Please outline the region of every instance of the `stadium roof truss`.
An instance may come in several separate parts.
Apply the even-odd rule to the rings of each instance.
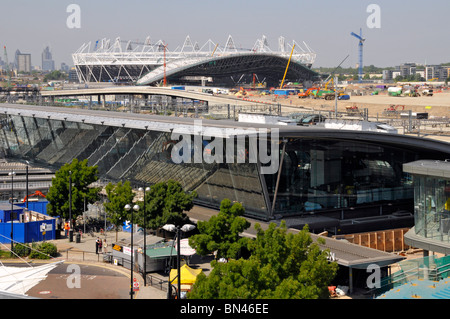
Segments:
[[[140,84],[151,84],[162,79],[164,71],[163,65],[166,61],[166,76],[174,75],[181,71],[189,75],[211,76],[202,71],[202,66],[213,61],[217,61],[215,71],[208,67],[208,72],[215,72],[216,76],[234,73],[233,68],[245,69],[249,72],[258,71],[262,73],[265,67],[273,66],[267,62],[276,62],[275,64],[284,64],[284,69],[292,50],[292,58],[291,62],[293,66],[302,69],[303,73],[313,73],[309,68],[315,61],[316,53],[303,41],[304,48],[294,41],[290,44],[286,42],[284,37],[278,38],[278,51],[273,51],[269,46],[268,41],[265,36],[257,40],[251,49],[237,48],[231,34],[223,46],[208,40],[202,47],[187,36],[182,46],[170,51],[164,42],[160,40],[153,44],[148,36],[144,42],[124,41],[118,37],[112,42],[108,39],[103,39],[96,41],[94,49],[91,42],[83,44],[72,56],[80,82],[136,82]]]

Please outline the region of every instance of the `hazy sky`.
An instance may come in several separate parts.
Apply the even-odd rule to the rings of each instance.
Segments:
[[[448,25],[450,14],[450,0],[412,0],[406,1],[388,0],[324,0],[320,1],[288,0],[224,0],[175,0],[171,1],[141,0],[68,0],[1,0],[0,46],[7,45],[9,60],[13,60],[15,49],[32,54],[32,64],[41,66],[41,54],[46,45],[50,45],[58,69],[62,61],[72,66],[71,54],[84,43],[91,41],[94,45],[96,40],[103,38],[144,41],[149,35],[153,43],[161,39],[165,41],[172,50],[183,43],[187,35],[201,46],[209,39],[223,45],[231,34],[237,46],[251,48],[257,39],[266,36],[272,49],[277,49],[278,37],[283,35],[288,42],[294,40],[301,45],[304,40],[318,55],[314,66],[336,66],[349,54],[344,67],[354,66],[358,61],[358,40],[349,34],[362,28],[366,41],[364,47],[364,65],[393,66],[406,62],[436,64],[450,61],[450,29]],[[69,28],[66,23],[70,14],[65,11],[70,4],[80,5],[80,28]],[[369,3],[380,7],[380,28],[369,28],[367,24]]]

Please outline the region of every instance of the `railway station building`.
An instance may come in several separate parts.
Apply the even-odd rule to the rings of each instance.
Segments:
[[[312,232],[328,231],[333,234],[338,234],[414,226],[414,188],[412,176],[403,168],[403,164],[425,159],[436,160],[450,157],[449,143],[397,134],[330,129],[321,127],[283,126],[225,121],[201,120],[201,130],[194,131],[197,119],[159,116],[140,114],[35,106],[23,106],[4,104],[0,107],[0,150],[7,159],[26,161],[55,170],[76,158],[98,166],[100,182],[104,183],[128,180],[137,187],[153,184],[170,179],[178,180],[186,191],[197,191],[196,204],[217,209],[224,198],[243,203],[247,216],[266,221],[285,219],[289,228],[301,228],[307,223]],[[186,141],[173,132],[184,132],[192,137],[192,145],[200,138],[200,154],[227,154],[229,145],[235,145],[232,161],[195,161],[195,148],[176,152],[176,148]],[[273,160],[265,163],[257,153],[269,155]],[[236,147],[240,135],[245,137],[242,149]],[[188,160],[178,161],[173,158],[175,153]],[[223,143],[214,143],[220,139],[214,132],[222,133]]]

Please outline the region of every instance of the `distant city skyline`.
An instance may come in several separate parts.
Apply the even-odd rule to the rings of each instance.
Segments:
[[[83,43],[91,42],[93,48],[96,40],[104,38],[143,41],[149,35],[153,44],[160,39],[167,43],[170,51],[182,45],[187,34],[201,45],[210,39],[223,45],[230,34],[238,47],[251,48],[257,39],[266,36],[272,49],[276,50],[279,36],[283,36],[289,43],[293,40],[301,44],[305,41],[318,55],[313,67],[335,67],[349,54],[342,67],[355,67],[358,62],[358,41],[350,33],[358,33],[361,27],[364,39],[364,66],[390,67],[409,62],[421,64],[437,64],[450,62],[449,30],[445,25],[450,8],[450,2],[442,0],[431,0],[424,5],[424,1],[376,1],[356,0],[338,1],[324,0],[319,3],[290,0],[270,1],[243,1],[230,0],[225,3],[212,0],[204,0],[160,2],[147,2],[132,0],[125,2],[100,0],[94,1],[81,0],[75,1],[48,0],[44,1],[18,0],[3,0],[2,6],[7,12],[0,21],[0,46],[7,46],[9,62],[13,61],[15,50],[30,53],[32,66],[41,66],[41,55],[46,46],[50,47],[56,69],[60,68],[61,64],[74,65],[71,56]],[[70,28],[67,21],[72,12],[66,12],[70,4],[76,4],[80,9],[79,15],[80,21],[79,27]],[[379,27],[372,27],[368,21],[374,14],[367,11],[371,3],[379,7]],[[1,56],[4,61],[3,51]]]

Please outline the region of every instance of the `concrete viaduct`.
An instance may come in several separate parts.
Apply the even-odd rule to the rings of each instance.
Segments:
[[[215,95],[207,93],[198,92],[166,88],[143,86],[120,86],[118,87],[96,88],[74,89],[69,89],[46,91],[45,90],[41,91],[41,96],[54,98],[59,97],[91,96],[97,96],[99,102],[105,101],[105,95],[142,95],[146,97],[153,95],[170,96],[173,98],[182,98],[203,101],[210,105],[222,105],[226,104],[239,105],[255,105],[258,101],[245,100],[223,95]],[[268,103],[274,105],[276,103]]]

